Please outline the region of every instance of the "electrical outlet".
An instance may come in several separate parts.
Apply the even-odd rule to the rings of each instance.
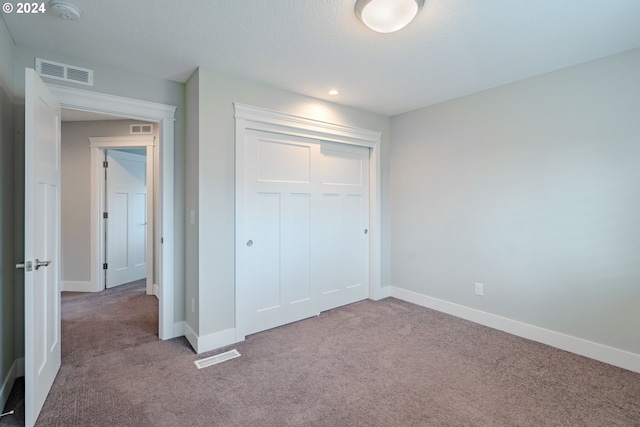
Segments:
[[[483,284],[481,283],[475,283],[475,295],[482,296],[483,296]]]

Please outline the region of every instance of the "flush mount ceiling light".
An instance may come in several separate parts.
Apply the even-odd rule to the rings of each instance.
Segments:
[[[63,0],[51,0],[49,3],[51,12],[56,16],[66,20],[74,21],[79,19],[81,15],[80,9],[74,5],[70,3]]]
[[[389,33],[397,31],[403,28],[411,22],[423,6],[425,0],[357,0],[355,6],[355,12],[359,19],[368,27],[376,32],[385,33]]]

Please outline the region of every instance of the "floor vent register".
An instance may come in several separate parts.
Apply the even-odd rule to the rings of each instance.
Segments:
[[[201,369],[207,367],[227,361],[241,356],[241,354],[235,349],[229,351],[212,356],[202,359],[195,361],[194,362],[198,369]]]

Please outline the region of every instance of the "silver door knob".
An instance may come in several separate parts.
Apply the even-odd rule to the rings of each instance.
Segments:
[[[40,261],[40,260],[36,258],[35,263],[35,269],[37,270],[41,267],[47,267],[52,261],[53,260],[44,261]]]
[[[253,241],[252,240],[248,240],[246,244],[249,248],[250,247],[253,245]]]
[[[364,234],[368,234],[368,229],[365,229],[364,232]]]

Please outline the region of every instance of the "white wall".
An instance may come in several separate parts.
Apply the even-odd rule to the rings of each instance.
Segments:
[[[508,85],[392,118],[391,175],[391,276],[393,286],[639,355],[640,283],[640,49]],[[474,296],[474,282],[484,283],[484,297]]]
[[[199,189],[199,235],[197,259],[187,259],[187,269],[197,268],[199,272],[199,285],[187,284],[187,288],[198,286],[199,295],[197,324],[189,325],[202,337],[235,328],[234,226],[235,210],[235,125],[233,103],[237,102],[320,120],[374,130],[382,132],[382,203],[386,205],[387,191],[390,118],[326,102],[256,83],[214,73],[200,68],[198,78],[199,89],[197,103],[199,107],[198,181]],[[383,258],[388,249],[388,218],[383,210]],[[389,274],[388,263],[383,266],[382,283],[388,285]],[[190,101],[187,108],[193,108]],[[193,243],[187,240],[187,246]]]
[[[62,173],[61,179],[62,249],[63,264],[62,269],[62,279],[63,285],[68,282],[76,282],[75,288],[80,288],[82,283],[91,284],[91,228],[90,224],[91,212],[91,158],[89,137],[130,136],[130,125],[144,122],[133,120],[111,120],[102,121],[63,122],[61,130],[61,151]],[[157,126],[154,125],[154,133],[157,133]],[[87,285],[87,290],[92,289]]]

